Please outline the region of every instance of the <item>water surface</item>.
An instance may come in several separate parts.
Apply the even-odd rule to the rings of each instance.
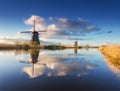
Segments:
[[[18,50],[6,51],[0,51],[0,91],[120,91],[120,83],[119,76],[115,73],[113,69],[111,71],[111,64],[109,64],[104,55],[97,49],[87,49],[89,50],[83,49],[76,50],[72,49],[67,49],[69,50],[58,50],[54,51],[46,50],[33,50],[23,51]]]

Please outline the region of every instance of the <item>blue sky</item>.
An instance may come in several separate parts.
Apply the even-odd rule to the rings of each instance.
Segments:
[[[73,44],[76,38],[78,39],[80,45],[81,44],[88,44],[93,45],[106,44],[118,44],[120,43],[119,38],[120,40],[119,32],[120,34],[120,1],[118,0],[0,0],[0,37],[6,37],[6,36],[11,38],[17,36],[19,36],[17,32],[30,30],[32,26],[29,25],[33,25],[28,22],[27,26],[24,22],[30,19],[34,16],[44,19],[45,24],[40,25],[41,27],[45,26],[48,30],[48,27],[53,25],[59,29],[59,31],[51,31],[50,28],[48,33],[52,34],[47,38],[46,37],[46,41],[49,41],[58,43],[60,42],[64,44]],[[61,19],[67,19],[67,22],[60,22]],[[41,37],[49,36],[48,35],[48,34],[42,34]],[[89,30],[87,30],[88,26],[90,28],[90,32],[86,32]],[[68,26],[66,27],[62,26],[64,25]],[[77,30],[76,27],[80,27]],[[68,38],[63,38],[66,36]],[[72,30],[76,29],[76,31]],[[49,20],[51,19],[52,21]],[[83,22],[85,21],[86,23]]]

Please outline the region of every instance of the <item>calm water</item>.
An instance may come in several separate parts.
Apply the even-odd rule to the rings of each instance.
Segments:
[[[116,72],[116,69],[112,68],[112,64],[109,64],[99,50],[95,49],[88,49],[90,50],[83,49],[77,50],[71,49],[67,49],[69,50],[52,51],[46,50],[39,50],[19,51],[14,50],[12,51],[0,51],[0,91],[120,91],[120,81],[119,72]]]

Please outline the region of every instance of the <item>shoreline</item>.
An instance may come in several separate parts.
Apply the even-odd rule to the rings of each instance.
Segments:
[[[84,49],[93,48],[99,48],[99,46],[72,46],[58,45],[36,45],[22,44],[0,44],[0,50],[10,50],[14,49],[18,50],[21,49],[19,50],[23,49],[27,50],[32,49],[44,49],[53,50],[57,50],[70,49],[77,49],[86,48]]]

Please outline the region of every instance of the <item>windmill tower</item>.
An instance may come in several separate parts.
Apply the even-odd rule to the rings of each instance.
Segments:
[[[47,32],[47,30],[45,31],[36,31],[35,28],[35,19],[34,22],[33,31],[24,31],[20,33],[31,33],[32,35],[30,43],[35,43],[40,44],[39,36],[39,32]]]
[[[74,43],[74,51],[77,57],[78,49],[78,39],[76,37],[76,41]]]
[[[34,22],[34,31],[33,29],[32,35],[31,42],[35,42],[39,44],[40,44],[39,35],[40,34],[36,31],[35,30],[35,19]]]
[[[76,37],[76,41],[74,43],[74,47],[77,48],[78,48],[78,39]]]

